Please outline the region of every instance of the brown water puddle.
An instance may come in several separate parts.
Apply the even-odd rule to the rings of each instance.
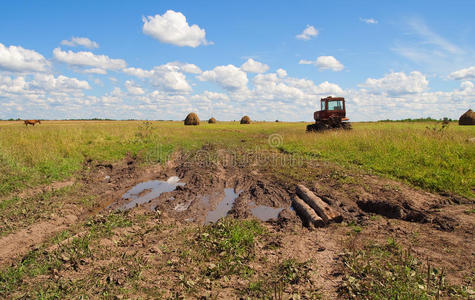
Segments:
[[[254,216],[262,221],[267,221],[273,219],[277,219],[280,213],[284,208],[276,208],[268,206],[261,205],[257,205],[252,200],[249,204],[251,211]]]
[[[179,182],[180,179],[176,176],[171,176],[167,181],[153,180],[140,183],[135,186],[125,193],[122,197],[123,199],[127,199],[131,200],[118,208],[122,210],[127,210],[141,204],[146,203],[160,196],[162,193],[174,191],[177,186],[183,186],[186,184]]]
[[[207,215],[205,220],[205,224],[214,223],[223,217],[225,217],[230,210],[232,209],[234,202],[239,195],[241,191],[240,191],[236,193],[233,188],[226,188],[224,189],[225,195],[223,199],[218,205],[215,210],[209,211]],[[201,200],[206,202],[209,201],[209,197],[208,198],[204,198]]]

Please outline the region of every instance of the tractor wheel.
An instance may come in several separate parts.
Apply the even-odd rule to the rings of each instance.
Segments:
[[[343,122],[342,124],[342,128],[345,130],[351,130],[352,128],[351,123],[349,122]]]
[[[329,127],[327,124],[320,122],[317,123],[309,125],[307,125],[307,132],[319,132],[324,131],[330,128]]]
[[[311,125],[307,125],[306,130],[308,132],[314,132],[319,131],[317,124],[309,124]]]

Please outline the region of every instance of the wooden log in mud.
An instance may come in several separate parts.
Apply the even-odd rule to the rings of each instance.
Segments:
[[[341,214],[336,211],[320,198],[303,185],[297,185],[297,193],[309,206],[313,208],[318,215],[322,218],[325,223],[336,222],[341,222],[342,218]]]
[[[319,217],[311,207],[296,195],[295,194],[292,200],[293,207],[294,207],[297,213],[301,218],[306,226],[321,227],[325,225],[325,223],[322,218]]]

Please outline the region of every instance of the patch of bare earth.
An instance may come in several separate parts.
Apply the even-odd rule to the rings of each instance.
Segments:
[[[84,286],[90,296],[107,288],[114,293],[134,287],[134,297],[174,297],[180,295],[231,298],[247,295],[264,296],[260,283],[274,282],[272,276],[279,276],[279,267],[290,261],[296,261],[296,272],[305,273],[299,280],[281,286],[277,280],[274,293],[290,296],[296,293],[309,297],[320,295],[325,298],[337,298],[343,279],[341,256],[349,249],[361,247],[371,241],[384,242],[391,236],[417,257],[447,271],[447,280],[461,285],[467,277],[474,276],[475,247],[474,238],[475,214],[466,212],[473,210],[473,200],[447,195],[432,194],[395,181],[341,168],[329,163],[309,162],[299,168],[298,172],[306,172],[304,179],[292,174],[284,176],[275,173],[273,167],[255,165],[255,161],[243,163],[227,160],[206,160],[177,157],[167,166],[139,168],[134,160],[128,159],[116,165],[99,165],[89,162],[80,181],[89,194],[96,196],[92,206],[79,209],[74,213],[68,212],[69,221],[63,218],[30,228],[38,237],[28,237],[28,231],[14,233],[18,238],[7,236],[14,246],[5,247],[3,262],[18,257],[50,235],[92,215],[99,213],[108,215],[129,201],[121,196],[139,183],[151,180],[166,180],[176,175],[184,185],[164,193],[132,210],[133,226],[114,230],[112,236],[101,239],[89,247],[95,252],[84,264],[77,268],[67,267],[51,276],[75,282],[99,277],[100,285]],[[278,217],[262,223],[268,232],[255,240],[255,257],[247,263],[248,273],[214,277],[210,275],[221,262],[207,260],[199,250],[203,226],[210,211],[216,210],[225,196],[225,189],[231,189],[237,195],[227,212],[229,216],[240,219],[256,219],[252,207],[259,206],[282,209]],[[317,229],[306,228],[291,206],[296,184],[303,184],[343,216],[343,224],[336,223]],[[31,279],[34,284],[43,284],[46,278]],[[355,232],[353,226],[358,226],[362,229]],[[146,190],[140,196],[148,194]]]
[[[161,171],[163,166],[158,164],[147,168],[139,167],[135,159],[129,158],[117,163],[111,164],[103,164],[87,161],[82,172],[77,175],[78,179],[54,183],[36,188],[29,189],[18,194],[18,198],[27,199],[39,194],[52,192],[75,185],[80,186],[77,193],[53,200],[63,202],[58,207],[54,206],[54,211],[45,213],[41,210],[46,210],[50,207],[43,207],[39,205],[36,211],[31,212],[37,220],[34,224],[25,227],[18,224],[17,229],[7,235],[0,238],[0,267],[14,261],[47,239],[92,215],[104,209],[115,199],[121,195],[121,191],[137,183],[137,179],[144,180]],[[33,216],[25,215],[24,218],[33,218]],[[85,203],[84,199],[92,199]],[[21,210],[22,206],[15,209]]]

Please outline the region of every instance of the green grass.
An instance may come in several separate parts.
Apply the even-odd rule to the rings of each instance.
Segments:
[[[449,192],[466,196],[473,197],[473,189],[475,185],[475,144],[467,141],[468,138],[475,136],[475,127],[463,127],[452,124],[447,130],[440,132],[435,132],[426,128],[429,124],[421,123],[364,123],[355,125],[354,131],[337,131],[303,136],[298,134],[286,136],[285,142],[279,149],[286,153],[301,155],[306,158],[332,161],[344,166],[358,167],[382,175],[398,179],[428,190],[438,192]]]
[[[355,123],[353,131],[336,131],[313,134],[305,133],[305,123],[254,123],[250,125],[241,125],[236,122],[225,122],[186,127],[180,122],[100,121],[46,121],[39,126],[26,128],[18,122],[0,122],[0,197],[29,187],[71,177],[82,168],[86,159],[108,162],[120,160],[128,154],[140,158],[143,163],[148,164],[167,161],[173,151],[199,149],[206,144],[240,153],[244,150],[260,152],[266,150],[279,151],[308,159],[326,160],[345,166],[356,167],[379,174],[404,181],[431,191],[453,193],[473,197],[475,184],[475,144],[467,140],[475,135],[475,126],[461,126],[451,123],[448,128],[439,132],[428,128],[440,126],[431,122],[395,122]],[[270,146],[267,139],[272,134],[279,134],[284,142]]]
[[[64,197],[71,201],[74,197],[73,196],[78,190],[76,186],[72,186],[50,191],[42,191],[31,196],[20,198],[22,197],[14,196],[0,202],[0,237],[1,237],[21,228],[24,228],[41,220],[49,217],[61,208],[65,204]]]
[[[82,262],[84,258],[92,259],[92,253],[90,247],[91,243],[95,243],[99,238],[107,237],[111,235],[113,229],[118,228],[127,227],[132,224],[127,213],[118,211],[105,217],[97,216],[86,222],[87,234],[74,238],[69,242],[51,251],[44,251],[47,249],[44,245],[38,249],[30,251],[18,264],[4,269],[0,273],[0,297],[5,297],[15,292],[23,292],[29,294],[26,298],[49,299],[59,299],[63,298],[67,295],[80,292],[81,288],[81,284],[92,284],[85,282],[77,282],[73,287],[72,282],[48,280],[44,286],[32,288],[22,282],[28,278],[32,278],[56,272],[66,268],[72,268],[75,270]],[[52,243],[55,244],[67,239],[71,234],[67,230],[59,233],[52,239]],[[135,259],[130,257],[125,259],[133,261]],[[75,287],[76,291],[71,290]]]
[[[451,286],[446,283],[444,272],[418,260],[405,250],[392,239],[388,239],[387,245],[370,244],[362,249],[350,251],[344,258],[345,274],[345,282],[341,290],[341,295],[346,299],[438,299],[437,295],[452,299],[467,299],[472,296],[474,291],[470,290],[470,283],[465,286]]]
[[[264,229],[257,220],[237,220],[230,218],[224,218],[214,224],[206,226],[199,235],[197,243],[200,249],[199,254],[209,258],[215,258],[216,264],[208,267],[205,271],[205,275],[214,279],[233,274],[239,274],[244,277],[251,274],[252,270],[248,267],[247,263],[255,257],[255,239],[265,233]]]

